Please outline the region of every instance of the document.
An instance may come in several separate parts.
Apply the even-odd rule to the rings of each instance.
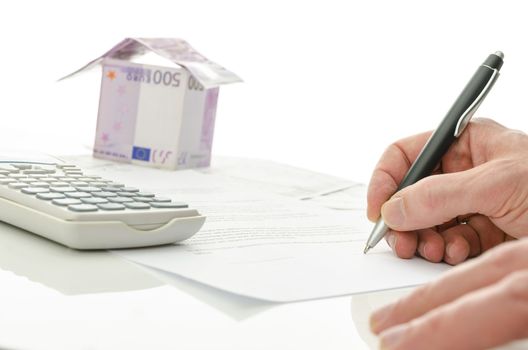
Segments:
[[[372,224],[365,219],[365,207],[338,211],[329,209],[309,200],[301,200],[260,190],[248,181],[236,181],[213,173],[205,174],[192,170],[171,172],[89,159],[87,163],[74,159],[70,161],[98,174],[188,203],[207,217],[206,223],[199,233],[180,244],[159,247],[113,251],[117,254],[133,262],[168,272],[239,295],[276,302],[286,302],[321,298],[416,285],[430,281],[450,267],[443,264],[433,264],[420,259],[403,260],[396,258],[384,244],[380,244],[367,255],[363,254],[364,245]]]
[[[216,157],[211,167],[205,168],[199,171],[205,174],[212,174],[236,181],[238,184],[245,183],[266,192],[278,194],[299,199],[307,199],[339,191],[361,185],[360,183],[325,174],[315,172],[295,167],[266,160],[229,157]]]

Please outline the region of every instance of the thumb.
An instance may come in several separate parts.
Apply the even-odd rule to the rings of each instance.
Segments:
[[[460,215],[479,213],[489,216],[498,208],[503,208],[507,191],[503,190],[501,176],[496,174],[489,175],[490,167],[484,165],[464,171],[455,173],[436,175],[425,178],[414,184],[405,188],[398,192],[381,207],[381,215],[387,225],[394,230],[407,231],[440,225]]]

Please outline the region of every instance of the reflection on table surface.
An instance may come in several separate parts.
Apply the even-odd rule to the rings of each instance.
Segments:
[[[168,273],[136,265],[106,251],[76,251],[4,223],[0,223],[0,283],[2,287],[0,303],[0,327],[3,331],[0,337],[0,348],[74,349],[151,348],[161,349],[184,348],[246,349],[293,348],[313,349],[327,347],[334,349],[362,349],[376,346],[376,339],[369,333],[367,319],[372,309],[407,292],[402,290],[286,304],[272,303],[238,296]]]
[[[164,284],[134,264],[124,260],[106,251],[80,251],[71,249],[13,226],[0,222],[0,269],[11,271],[17,275],[26,277],[32,281],[39,283],[67,295],[125,291],[145,289],[159,286]]]

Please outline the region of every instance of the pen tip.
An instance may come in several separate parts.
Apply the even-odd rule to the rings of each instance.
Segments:
[[[367,245],[366,247],[365,245],[364,254],[368,254],[367,253],[371,248],[371,247]]]
[[[502,59],[504,59],[504,55],[502,51],[496,51],[494,54]]]

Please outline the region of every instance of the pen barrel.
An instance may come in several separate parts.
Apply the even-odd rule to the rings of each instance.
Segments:
[[[460,119],[473,108],[473,112],[478,106],[474,106],[475,102],[479,100],[479,95],[487,92],[488,83],[492,80],[492,76],[496,74],[495,69],[499,69],[500,66],[493,68],[482,65],[477,70],[438,127],[433,133],[398,187],[397,191],[415,183],[431,174],[456,138],[456,131],[457,125]]]

